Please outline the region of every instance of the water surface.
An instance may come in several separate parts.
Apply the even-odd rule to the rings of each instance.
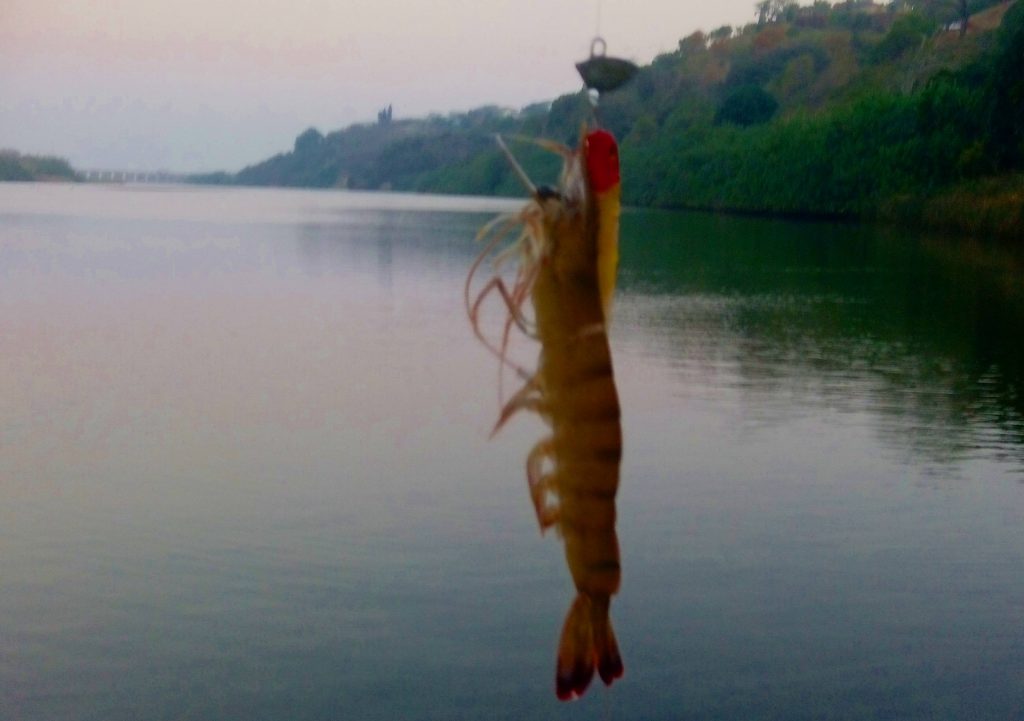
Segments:
[[[1016,267],[988,251],[873,229],[649,212],[624,215],[621,279],[612,339],[626,435],[618,509],[625,579],[612,611],[627,667],[624,680],[568,706],[553,699],[554,647],[573,592],[557,539],[538,537],[523,475],[524,456],[545,428],[524,417],[487,441],[497,410],[497,366],[468,330],[460,295],[477,228],[505,205],[502,201],[335,192],[2,184],[0,196],[0,719],[590,719],[1006,719],[1024,716],[1024,300]],[[536,349],[519,343],[516,357],[531,361]]]

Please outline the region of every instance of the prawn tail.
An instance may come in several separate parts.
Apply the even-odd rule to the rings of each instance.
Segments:
[[[624,667],[615,635],[612,628],[611,621],[606,608],[603,617],[603,623],[595,625],[595,647],[598,663],[598,673],[605,685],[609,686],[617,679],[622,677],[624,673]]]
[[[582,593],[576,596],[564,624],[558,651],[556,677],[556,694],[560,700],[576,699],[584,693],[594,675],[595,669],[605,685],[611,685],[614,680],[622,676],[624,668],[609,617],[608,599],[598,600]]]

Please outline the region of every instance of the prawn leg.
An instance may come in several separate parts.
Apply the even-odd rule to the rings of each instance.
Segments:
[[[526,319],[522,314],[521,307],[529,296],[523,295],[518,299],[514,298],[503,281],[501,277],[494,277],[487,282],[478,294],[476,299],[471,308],[470,317],[475,331],[478,327],[478,315],[480,307],[486,298],[492,291],[497,290],[505,304],[515,325],[525,334],[530,337],[535,337],[534,331],[528,327]]]
[[[492,439],[511,417],[520,410],[528,410],[536,412],[545,418],[547,414],[547,405],[544,400],[536,377],[529,380],[523,387],[512,396],[502,409],[497,422],[491,433]]]
[[[554,439],[550,437],[536,444],[529,454],[527,460],[527,476],[530,493],[535,509],[540,529],[542,534],[559,520],[559,508],[548,503],[548,498],[554,489],[554,473],[543,473],[544,460],[555,458]]]

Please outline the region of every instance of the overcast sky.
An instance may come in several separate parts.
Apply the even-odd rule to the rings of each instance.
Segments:
[[[374,121],[378,110],[392,102],[396,119],[495,104],[514,107],[552,98],[581,86],[573,64],[586,57],[598,24],[611,53],[645,64],[695,30],[710,30],[724,24],[741,25],[754,20],[753,0],[433,0],[424,3],[407,0],[0,0],[0,148],[65,156],[78,168],[201,170],[236,169],[290,147],[295,136],[311,124],[325,132],[357,122]]]

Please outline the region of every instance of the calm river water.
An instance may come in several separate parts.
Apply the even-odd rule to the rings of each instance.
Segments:
[[[566,706],[553,698],[554,649],[573,591],[557,538],[539,536],[523,477],[525,453],[545,431],[538,419],[520,417],[489,442],[498,407],[496,362],[471,335],[462,306],[462,286],[478,229],[503,201],[307,191],[1,184],[0,212],[0,718],[11,721],[440,719],[1018,719],[1024,714],[1024,297],[1019,273],[988,252],[858,227],[633,211],[624,217],[621,277],[612,342],[623,411],[625,450],[618,506],[624,575],[612,612],[627,667],[624,679]]]

